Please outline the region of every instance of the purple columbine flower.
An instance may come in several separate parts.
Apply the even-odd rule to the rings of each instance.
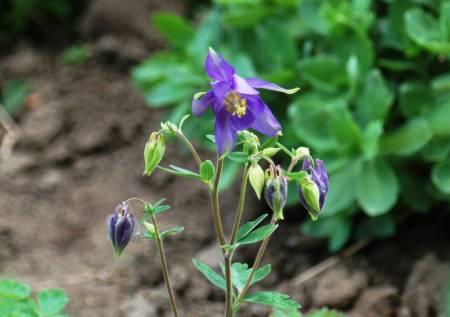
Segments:
[[[223,58],[211,48],[210,49],[205,61],[205,69],[208,76],[212,79],[211,84],[212,89],[204,94],[197,94],[194,98],[192,104],[192,111],[194,115],[200,116],[211,106],[215,116],[215,136],[219,154],[233,150],[236,143],[236,136],[237,132],[250,128],[268,136],[274,136],[281,130],[281,126],[268,107],[259,96],[259,92],[255,89],[266,89],[291,94],[297,92],[300,88],[290,89],[285,89],[275,84],[256,78],[249,78],[245,79],[237,75],[234,68]]]
[[[308,180],[304,184],[300,183],[298,187],[300,201],[302,204],[308,211],[313,219],[316,219],[318,214],[323,207],[328,190],[329,184],[326,168],[322,160],[317,159],[313,168],[313,161],[311,157],[306,157],[303,163],[302,170],[308,172]],[[312,203],[311,193],[315,190],[310,191],[307,193],[304,191],[312,189],[309,185],[313,185],[317,191],[318,197],[315,197],[317,203]],[[313,183],[309,184],[308,185],[308,181]],[[308,197],[305,196],[308,194]]]
[[[135,219],[134,215],[130,213],[129,209],[129,205],[124,202],[118,205],[108,219],[107,223],[109,236],[114,248],[116,255],[119,257],[129,242],[132,236],[134,228],[135,223]]]

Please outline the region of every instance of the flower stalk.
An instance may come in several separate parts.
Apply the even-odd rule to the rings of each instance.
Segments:
[[[155,239],[158,251],[160,258],[163,275],[164,280],[168,291],[170,305],[174,315],[174,317],[178,317],[180,316],[178,312],[174,294],[170,279],[166,256],[164,250],[163,243],[157,221],[155,215],[152,214],[151,219],[154,227],[155,233]]]

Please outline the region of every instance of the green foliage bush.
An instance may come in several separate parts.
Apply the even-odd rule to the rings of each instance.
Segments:
[[[441,202],[450,199],[450,75],[448,59],[450,52],[450,1],[430,0],[386,0],[382,1],[360,0],[215,0],[212,8],[202,14],[198,27],[183,18],[170,13],[159,13],[153,16],[153,23],[170,44],[170,49],[151,56],[133,71],[132,77],[151,107],[170,107],[170,120],[176,121],[189,110],[193,92],[207,89],[202,69],[207,47],[212,46],[229,60],[242,75],[259,77],[290,87],[301,85],[302,91],[294,97],[267,95],[268,103],[282,121],[285,145],[303,143],[311,148],[315,156],[324,159],[331,175],[330,190],[320,223],[305,222],[303,231],[328,239],[330,250],[338,250],[354,235],[358,237],[370,236],[385,237],[395,232],[394,207],[399,206],[418,212],[428,212]],[[191,120],[184,130],[199,136],[212,126],[210,122]],[[291,202],[297,201],[296,190],[291,188]],[[358,216],[358,230],[352,230]],[[198,140],[208,146],[207,140]]]
[[[68,302],[68,298],[64,290],[58,289],[46,289],[38,292],[36,296],[32,296],[30,287],[28,285],[20,283],[14,280],[0,280],[0,316],[5,317],[69,317],[64,312],[64,308]]]

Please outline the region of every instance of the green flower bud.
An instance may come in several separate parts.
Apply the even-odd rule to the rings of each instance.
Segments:
[[[310,152],[309,148],[305,147],[300,147],[296,149],[296,158],[299,160],[303,159],[304,157],[308,157],[310,156]]]
[[[284,174],[283,169],[279,166],[275,166],[271,165],[269,169],[266,172],[266,177],[265,198],[267,203],[270,207],[274,213],[277,219],[284,219],[283,213],[283,209],[286,203],[287,196],[288,192],[288,187],[287,178]]]
[[[265,181],[265,175],[263,169],[257,164],[252,164],[249,169],[249,179],[250,183],[256,194],[258,198],[259,199],[260,199],[262,190],[263,190]]]
[[[306,205],[308,206],[308,210],[312,219],[317,221],[317,217],[321,209],[320,204],[320,192],[319,188],[315,182],[311,178],[309,175],[300,181],[300,186],[302,195]]]
[[[165,142],[164,137],[161,133],[157,132],[153,132],[149,138],[147,142],[144,150],[144,154],[145,168],[144,174],[150,176],[162,160],[165,150]]]

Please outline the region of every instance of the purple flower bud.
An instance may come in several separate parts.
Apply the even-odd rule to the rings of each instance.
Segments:
[[[283,209],[285,205],[287,197],[288,187],[287,178],[284,174],[283,169],[279,165],[275,166],[271,165],[269,169],[266,172],[266,177],[265,198],[267,203],[270,207],[274,213],[277,219],[284,219],[283,213]]]
[[[135,219],[134,215],[129,212],[129,205],[122,201],[115,209],[112,215],[109,216],[107,223],[109,236],[114,248],[116,255],[119,257],[129,242],[132,236],[134,228],[135,223]]]
[[[316,219],[324,204],[329,184],[327,172],[323,161],[318,159],[316,160],[314,168],[313,165],[312,157],[306,157],[303,162],[302,171],[306,171],[309,175],[304,182],[300,181],[298,188],[300,201],[310,214],[313,220]],[[314,203],[316,199],[318,203]]]

